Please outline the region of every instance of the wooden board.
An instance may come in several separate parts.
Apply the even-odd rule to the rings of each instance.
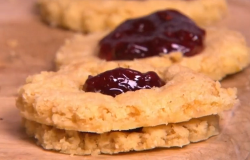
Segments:
[[[70,156],[44,150],[37,146],[32,138],[27,137],[24,130],[21,125],[19,113],[15,106],[15,98],[18,87],[24,83],[27,76],[31,74],[38,73],[43,70],[53,70],[53,61],[54,55],[59,46],[63,43],[64,39],[69,37],[74,33],[67,31],[49,27],[43,24],[40,20],[35,5],[35,0],[0,0],[0,160],[41,160],[45,159],[62,160],[71,159],[75,160],[100,159],[125,159],[160,160],[164,159],[179,160],[185,159],[198,160],[202,159],[221,160],[245,160],[250,159],[250,106],[249,102],[250,92],[250,67],[242,72],[227,78],[222,82],[223,86],[228,87],[234,86],[238,88],[241,105],[232,111],[225,114],[226,118],[220,135],[203,142],[190,145],[181,149],[177,148],[169,149],[160,149],[144,152],[135,152],[110,156],[104,155],[92,157],[90,156]],[[245,1],[235,0],[230,2],[230,14],[220,25],[241,31],[250,43],[250,1]]]

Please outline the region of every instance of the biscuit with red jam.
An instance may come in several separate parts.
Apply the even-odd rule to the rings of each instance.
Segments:
[[[249,49],[243,36],[238,32],[222,28],[207,28],[203,29],[199,27],[190,19],[179,12],[172,10],[165,10],[161,11],[158,11],[150,15],[134,19],[127,20],[111,32],[104,32],[87,35],[76,35],[71,39],[66,41],[65,45],[60,48],[56,55],[56,63],[58,67],[72,63],[81,62],[83,63],[91,61],[98,63],[105,61],[112,62],[110,61],[129,62],[147,64],[158,68],[162,70],[176,63],[187,67],[207,75],[215,80],[220,80],[227,75],[238,72],[245,68],[250,62],[250,56]]]
[[[147,64],[143,65],[129,62],[102,62],[100,63],[91,62],[87,63],[77,63],[68,65],[56,72],[44,72],[27,78],[25,85],[20,88],[16,104],[22,116],[27,119],[33,121],[46,125],[50,125],[60,129],[99,133],[109,132],[115,130],[127,130],[142,127],[147,127],[156,126],[164,124],[184,122],[193,118],[197,118],[220,113],[225,110],[229,110],[234,106],[238,104],[238,101],[235,88],[229,88],[225,89],[221,87],[220,83],[213,80],[201,74],[196,73],[187,68],[174,65],[163,72]],[[122,72],[114,73],[117,69],[122,68],[125,70],[134,70],[134,76],[129,73],[128,75]],[[99,82],[91,79],[92,89],[86,89],[86,81],[94,77],[101,80]],[[112,90],[117,90],[122,91],[118,94],[111,95],[105,91],[107,85]],[[111,84],[106,82],[110,80]],[[149,82],[153,79],[153,83]],[[149,75],[148,73],[154,73]]]

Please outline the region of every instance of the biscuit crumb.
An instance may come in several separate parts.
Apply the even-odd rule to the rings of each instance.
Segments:
[[[12,48],[16,48],[19,44],[18,40],[14,39],[9,39],[11,40],[7,40],[7,42],[6,42],[9,47]]]

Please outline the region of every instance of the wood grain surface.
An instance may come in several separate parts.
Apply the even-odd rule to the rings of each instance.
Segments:
[[[47,26],[40,21],[35,5],[35,0],[0,0],[0,160],[46,160],[86,160],[91,159],[95,160],[104,159],[110,160],[117,159],[129,159],[133,160],[137,159],[144,160],[183,160],[181,159],[194,160],[250,160],[250,66],[242,72],[228,77],[222,81],[223,86],[228,87],[237,87],[239,92],[239,98],[241,101],[241,105],[232,111],[223,114],[224,118],[222,122],[221,134],[206,141],[192,144],[181,149],[177,148],[167,149],[158,149],[145,152],[134,152],[110,156],[106,155],[94,156],[72,156],[44,150],[36,144],[32,138],[27,137],[24,130],[21,125],[20,116],[15,106],[15,100],[18,87],[24,83],[27,76],[45,70],[53,70],[53,60],[55,52],[63,43],[65,39],[73,35],[72,32]],[[217,25],[224,26],[240,31],[245,35],[249,44],[250,40],[250,1],[233,0],[229,2],[230,8],[228,17]]]

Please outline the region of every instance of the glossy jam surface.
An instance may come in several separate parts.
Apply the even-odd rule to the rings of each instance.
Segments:
[[[128,91],[135,91],[141,89],[149,89],[153,87],[160,87],[164,85],[165,84],[155,72],[151,71],[146,73],[142,73],[135,70],[123,68],[115,68],[117,69],[110,70],[99,74],[95,76],[89,76],[84,85],[83,86],[83,90],[86,92],[99,92],[103,94],[110,95],[114,97],[119,94],[124,93]]]
[[[163,11],[159,11],[148,16],[140,18],[128,20],[123,23],[99,42],[99,47],[100,47],[98,55],[100,58],[108,60],[130,60],[154,56],[161,54],[167,54],[174,51],[178,51],[182,52],[184,56],[192,56],[198,54],[203,48],[203,42],[205,35],[205,31],[197,26],[194,22],[187,17],[176,11],[172,10],[165,10]]]

